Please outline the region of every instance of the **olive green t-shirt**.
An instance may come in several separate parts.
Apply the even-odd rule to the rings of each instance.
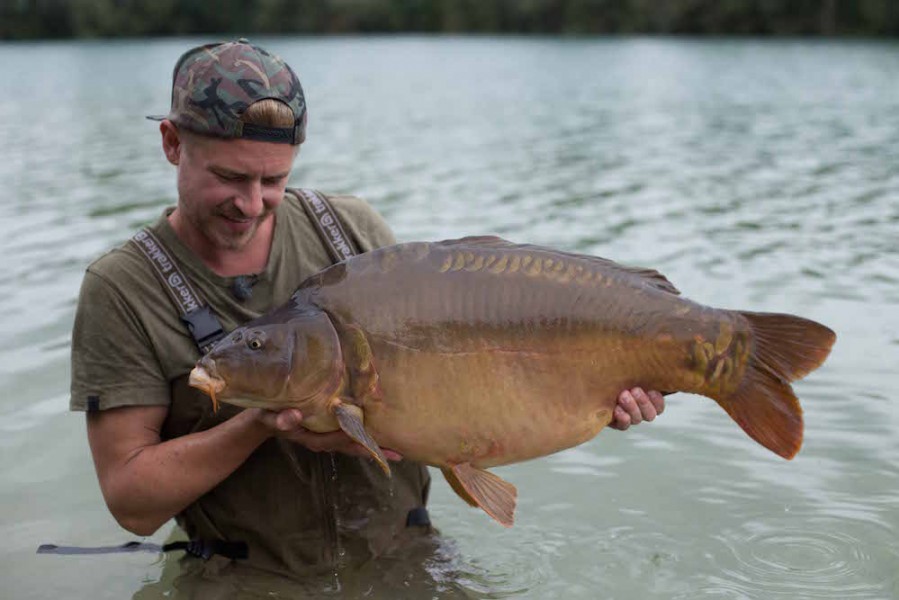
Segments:
[[[72,349],[71,410],[104,410],[115,407],[139,405],[169,405],[171,401],[171,381],[190,372],[200,355],[174,304],[149,262],[133,244],[126,243],[102,256],[88,267],[81,288],[73,332]],[[169,207],[151,229],[167,248],[205,302],[211,306],[226,332],[286,302],[300,283],[332,262],[305,211],[294,197],[287,194],[275,212],[274,236],[267,267],[258,276],[248,299],[241,301],[230,291],[235,277],[222,277],[211,271],[180,241],[166,218],[173,209]],[[396,242],[386,223],[370,206],[358,198],[347,196],[328,196],[352,239],[365,251]]]

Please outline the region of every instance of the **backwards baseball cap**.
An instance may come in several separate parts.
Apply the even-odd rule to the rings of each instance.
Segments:
[[[160,121],[167,118],[179,126],[199,134],[228,139],[237,138],[298,145],[304,141],[307,115],[304,94],[296,74],[281,58],[241,38],[235,42],[206,44],[189,50],[182,55],[174,67],[171,106],[170,114],[146,118]],[[250,105],[262,99],[272,99],[282,102],[292,110],[295,124],[290,128],[267,127],[241,122],[241,116]]]

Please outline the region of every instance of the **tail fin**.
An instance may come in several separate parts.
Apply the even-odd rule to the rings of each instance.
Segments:
[[[754,343],[742,381],[736,391],[726,396],[714,398],[751,438],[786,459],[792,459],[801,447],[803,434],[802,410],[789,382],[800,379],[821,365],[827,357],[836,338],[835,333],[825,326],[804,318],[784,314],[741,312],[741,315],[750,322]]]

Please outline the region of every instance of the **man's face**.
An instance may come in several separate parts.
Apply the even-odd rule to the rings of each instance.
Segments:
[[[260,225],[269,218],[282,200],[288,178],[296,153],[296,147],[287,144],[242,140],[223,140],[182,133],[178,138],[177,161],[178,172],[177,181],[180,217],[213,248],[225,250],[240,250],[253,238]]]

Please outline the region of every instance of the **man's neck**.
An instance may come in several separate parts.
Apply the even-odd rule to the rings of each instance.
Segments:
[[[252,238],[241,249],[228,249],[213,245],[205,236],[182,217],[177,209],[167,218],[179,239],[211,270],[219,276],[228,277],[262,272],[266,268],[274,236],[275,214],[271,215],[261,223]]]

